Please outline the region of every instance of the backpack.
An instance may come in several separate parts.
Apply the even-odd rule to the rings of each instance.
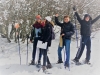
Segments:
[[[55,34],[52,26],[52,32],[51,30],[52,34],[52,40],[56,39],[55,38]]]

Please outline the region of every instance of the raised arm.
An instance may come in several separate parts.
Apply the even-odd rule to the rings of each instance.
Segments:
[[[55,22],[57,25],[61,27],[62,25],[63,24],[59,22],[58,18],[58,14],[56,14],[55,18]]]
[[[75,12],[75,16],[76,16],[78,21],[79,21],[80,24],[82,20],[77,12]]]
[[[77,17],[78,22],[79,20],[80,25],[82,20],[77,12],[76,6],[73,6],[73,10],[75,13],[75,17],[76,15],[75,19]]]
[[[92,23],[92,24],[96,22],[100,17],[100,15],[98,16],[90,22]]]

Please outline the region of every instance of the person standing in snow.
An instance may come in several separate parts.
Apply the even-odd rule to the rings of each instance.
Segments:
[[[41,36],[40,37],[41,32],[41,28],[43,28],[44,24],[41,20],[41,16],[39,15],[36,16],[36,21],[33,25],[34,30],[32,31],[30,39],[31,43],[32,42],[34,37],[33,50],[32,56],[32,60],[30,64],[31,65],[35,65],[35,58],[37,46],[37,43]],[[40,63],[40,61],[37,62]],[[41,52],[41,51],[40,50],[40,52]]]
[[[80,46],[77,52],[76,56],[73,61],[78,65],[79,64],[82,64],[80,63],[79,63],[79,59],[80,59],[83,53],[85,46],[86,45],[87,50],[86,54],[85,63],[87,64],[91,63],[89,62],[91,57],[90,58],[91,54],[91,37],[90,39],[91,34],[91,30],[92,24],[94,24],[100,17],[100,15],[94,19],[92,21],[92,19],[89,14],[85,14],[84,17],[84,19],[82,20],[76,10],[76,7],[73,7],[74,13],[75,11],[75,17],[76,15],[77,19],[79,22],[81,26],[80,32],[81,36]]]
[[[41,49],[41,53],[43,54],[43,67],[42,68],[44,72],[46,69],[46,63],[47,61],[47,65],[50,69],[51,68],[51,64],[47,55],[48,47],[52,46],[51,45],[52,37],[52,24],[50,23],[51,19],[50,17],[45,17],[44,24],[45,22],[45,25],[42,29],[41,37],[41,41],[43,41],[43,43],[47,42],[47,48],[45,49]]]
[[[56,14],[55,17],[55,23],[59,26],[61,27],[61,32],[60,36],[61,34],[60,38],[60,42],[58,48],[58,62],[56,63],[63,63],[62,58],[61,52],[65,45],[65,50],[66,54],[65,65],[64,63],[65,67],[69,67],[70,65],[69,61],[70,63],[70,47],[71,37],[74,33],[74,27],[72,23],[71,24],[69,16],[64,16],[64,22],[62,23],[61,24],[58,20],[58,14]]]

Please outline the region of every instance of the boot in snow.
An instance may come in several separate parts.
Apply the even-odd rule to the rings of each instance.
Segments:
[[[73,59],[72,61],[77,65],[81,65],[81,64],[78,59]]]
[[[85,59],[84,63],[87,64],[91,65],[90,64],[92,63],[88,62],[90,61]]]
[[[46,66],[42,66],[43,73],[44,72],[46,71]]]
[[[57,61],[57,64],[63,63],[63,61],[61,59]]]
[[[52,67],[52,65],[51,64],[47,64],[47,69],[51,69]]]
[[[31,65],[35,65],[35,61],[32,60],[30,64]]]

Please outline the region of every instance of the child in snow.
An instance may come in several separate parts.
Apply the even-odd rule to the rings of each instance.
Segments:
[[[37,46],[37,43],[41,36],[40,37],[41,32],[41,28],[43,28],[44,24],[41,20],[41,16],[39,15],[36,16],[36,21],[33,25],[34,30],[33,30],[31,34],[30,41],[32,42],[34,36],[33,50],[32,56],[32,60],[30,64],[31,65],[35,65],[35,58]],[[40,63],[40,61],[37,62]],[[41,52],[41,51],[40,50],[40,52]]]
[[[70,66],[69,62],[70,58],[70,47],[71,37],[74,33],[74,27],[72,23],[71,24],[69,16],[64,16],[64,22],[62,23],[61,24],[58,20],[58,14],[56,14],[55,19],[55,23],[59,26],[61,27],[61,35],[60,33],[61,37],[60,35],[60,41],[58,49],[58,63],[63,63],[62,58],[61,52],[65,45],[66,58],[65,61],[65,67],[69,67]]]
[[[77,52],[76,56],[73,61],[77,64],[81,64],[79,62],[79,60],[81,57],[84,50],[85,44],[87,49],[86,55],[85,62],[87,64],[89,64],[90,59],[91,57],[90,58],[91,52],[91,37],[90,39],[91,34],[91,30],[92,24],[94,24],[100,17],[100,15],[93,20],[92,19],[89,14],[85,14],[84,17],[84,19],[82,20],[76,11],[76,7],[73,7],[74,12],[75,10],[75,15],[77,18],[77,19],[79,22],[81,26],[80,32],[81,34],[81,39],[80,46]]]

